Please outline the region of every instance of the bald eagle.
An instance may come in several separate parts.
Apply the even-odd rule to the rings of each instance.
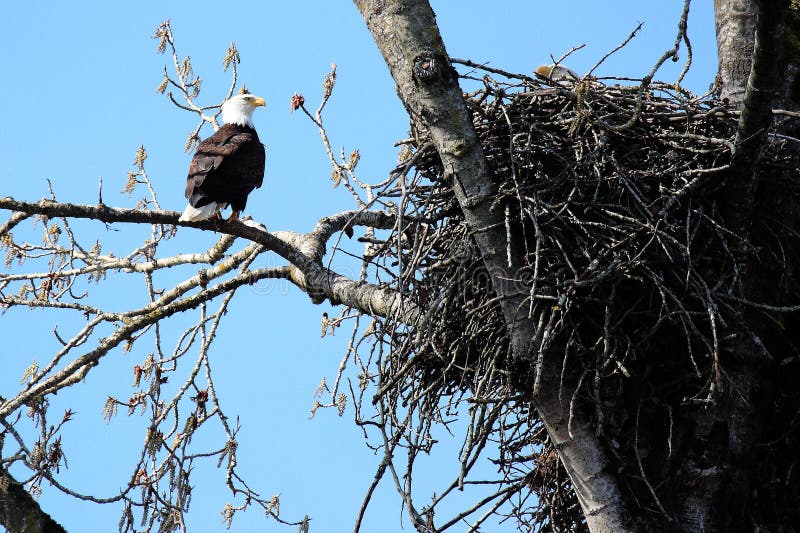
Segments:
[[[237,220],[240,212],[245,208],[248,195],[262,185],[265,165],[265,150],[258,137],[252,121],[252,115],[256,107],[265,105],[265,99],[249,94],[238,94],[222,104],[222,114],[223,126],[211,136],[200,143],[190,163],[185,192],[188,204],[179,221],[200,221],[219,215],[219,211],[230,205],[232,210],[229,220]]]
[[[542,65],[537,68],[535,72],[543,77],[548,78],[555,82],[563,81],[572,82],[580,81],[581,77],[573,70],[566,66],[554,64]]]

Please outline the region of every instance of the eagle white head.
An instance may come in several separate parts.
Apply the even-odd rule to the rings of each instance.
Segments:
[[[239,94],[222,103],[222,120],[224,124],[235,124],[241,126],[247,126],[253,128],[252,115],[257,106],[265,106],[266,103],[264,99],[251,94]]]

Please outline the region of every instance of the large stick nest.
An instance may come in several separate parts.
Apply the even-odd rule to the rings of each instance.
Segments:
[[[670,459],[682,436],[671,434],[681,417],[714,401],[725,383],[726,351],[739,335],[750,335],[778,360],[797,353],[792,315],[742,302],[742,285],[755,268],[765,279],[762,294],[775,299],[761,303],[778,306],[800,301],[799,281],[791,275],[798,270],[797,210],[780,203],[798,195],[798,157],[780,139],[770,138],[761,161],[756,223],[749,240],[728,228],[721,198],[739,116],[713,99],[699,99],[676,87],[653,84],[647,91],[591,81],[561,85],[527,79],[518,85],[487,78],[467,99],[498,193],[494,207],[504,215],[510,253],[523,251],[526,267],[515,276],[520,291],[528,295],[524,310],[539,323],[538,352],[528,361],[533,372],[538,355],[558,353],[564,360],[564,379],[579,384],[571,403],[593,414],[596,430],[616,456],[632,492],[643,507],[659,512],[651,490],[677,475]],[[403,228],[391,234],[377,252],[378,258],[399,267],[401,274],[389,283],[424,311],[419,322],[410,328],[400,320],[383,323],[381,337],[391,354],[383,360],[379,395],[387,409],[450,405],[466,391],[474,404],[495,406],[496,418],[487,417],[484,434],[502,443],[498,464],[509,483],[519,483],[521,493],[532,490],[540,497],[538,503],[522,498],[512,513],[530,527],[557,530],[582,529],[580,511],[531,406],[511,383],[506,325],[491,284],[451,190],[451,181],[430,143],[421,134],[415,137],[415,177],[393,193],[404,217]],[[785,475],[795,453],[788,453],[765,478],[786,479],[780,495],[771,484],[771,496],[787,502],[798,497],[797,476]],[[785,431],[798,406],[797,394],[775,395],[776,434]],[[775,458],[798,444],[790,433],[764,451]],[[796,361],[787,359],[785,380],[797,376]]]

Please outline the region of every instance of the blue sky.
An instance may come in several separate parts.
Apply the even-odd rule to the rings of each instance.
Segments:
[[[48,177],[61,201],[96,203],[98,177],[103,177],[105,203],[130,207],[135,201],[120,193],[138,145],[148,149],[147,168],[164,207],[182,210],[185,173],[190,156],[182,148],[196,121],[155,92],[169,57],[156,54],[156,42],[150,38],[160,21],[171,19],[180,54],[191,55],[194,69],[204,80],[200,103],[216,103],[230,80],[220,66],[226,48],[234,40],[241,53],[240,79],[269,104],[256,112],[255,122],[268,153],[265,186],[251,196],[247,212],[273,229],[309,230],[320,217],[353,207],[347,192],[331,187],[329,166],[315,127],[299,113],[289,114],[289,100],[294,91],[304,94],[309,107],[317,107],[323,77],[333,62],[338,65],[338,81],[326,115],[333,146],[361,150],[361,179],[379,181],[395,165],[398,150],[391,143],[406,136],[408,122],[387,70],[352,2],[315,1],[296,3],[246,1],[233,4],[173,2],[5,2],[0,7],[3,21],[0,96],[4,113],[0,139],[4,152],[0,181],[0,195],[35,201],[46,195]],[[380,459],[365,447],[350,408],[341,419],[329,410],[309,421],[314,389],[323,376],[333,379],[347,343],[346,332],[320,340],[320,316],[326,310],[284,283],[274,282],[239,291],[212,350],[218,390],[227,413],[241,420],[239,469],[262,495],[282,494],[281,512],[288,520],[310,514],[314,533],[351,530],[359,506]],[[555,3],[510,0],[499,4],[471,1],[434,1],[433,5],[450,55],[526,74],[577,45],[586,44],[566,62],[581,75],[643,21],[639,36],[597,70],[597,74],[642,77],[673,41],[682,2],[597,1],[583,0]],[[78,414],[63,434],[69,466],[62,478],[76,488],[107,496],[124,483],[143,434],[144,417],[119,415],[107,426],[99,413],[108,394],[126,398],[133,392],[131,366],[143,358],[143,353],[111,354],[81,385],[52,399],[54,413],[71,406]],[[0,396],[12,396],[32,358],[42,363],[56,346],[51,330],[72,331],[79,322],[47,313],[14,310],[1,317]],[[71,531],[115,531],[120,508],[77,502],[46,486],[40,503]],[[688,22],[696,62],[684,85],[703,93],[713,79],[717,63],[711,2],[696,2]],[[189,531],[222,531],[220,511],[229,499],[220,470],[198,467]],[[362,532],[411,530],[388,479],[377,492]],[[143,295],[135,283],[114,279],[95,297],[120,306]],[[85,226],[86,232],[122,246],[142,237],[143,228]],[[170,245],[182,251],[202,251],[214,237],[182,228]],[[432,480],[450,477],[455,457],[444,452],[429,460],[421,474]],[[231,532],[283,530],[254,511],[235,520]],[[682,64],[668,63],[656,78],[673,82]],[[458,450],[459,441],[448,444],[442,433],[444,451]],[[344,261],[332,264],[346,275],[350,266]],[[258,266],[280,263],[270,254]]]

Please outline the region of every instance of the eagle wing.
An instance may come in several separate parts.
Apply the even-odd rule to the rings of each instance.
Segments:
[[[265,151],[255,132],[232,131],[224,127],[199,144],[190,164],[185,191],[185,195],[191,206],[198,208],[215,201],[226,203],[223,198],[219,198],[221,190],[225,187],[234,187],[245,194],[262,185],[265,159]]]

